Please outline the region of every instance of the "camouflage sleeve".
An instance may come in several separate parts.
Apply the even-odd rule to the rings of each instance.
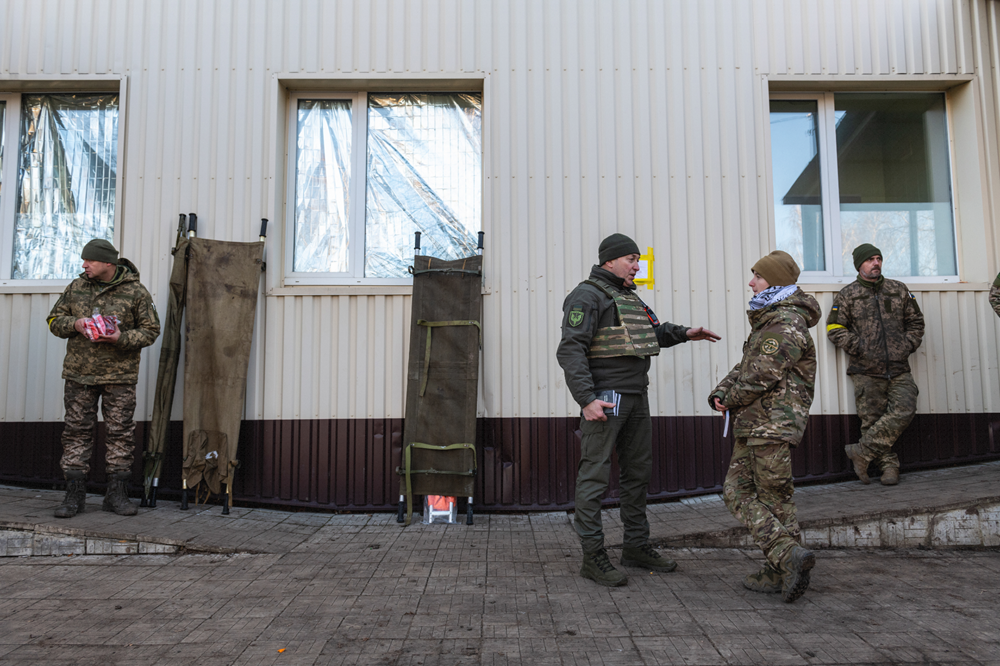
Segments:
[[[125,350],[137,350],[152,345],[160,334],[160,324],[157,311],[149,293],[143,288],[133,307],[136,324],[136,328],[122,332],[116,345]]]
[[[850,310],[846,303],[838,292],[827,318],[827,335],[831,342],[836,346],[843,349],[852,355],[858,355],[860,351],[860,342],[858,337],[852,330],[852,320]]]
[[[69,338],[80,334],[75,330],[75,323],[77,319],[73,314],[70,306],[68,294],[72,284],[66,288],[66,289],[55,304],[46,320],[50,331],[59,338]]]
[[[668,348],[682,343],[689,342],[686,334],[690,327],[665,322],[655,328],[658,343],[661,348]]]
[[[992,285],[989,295],[989,301],[991,306],[999,318],[1000,316],[1000,274],[998,274]]]
[[[591,342],[597,330],[599,317],[598,298],[596,294],[577,287],[567,298],[563,306],[562,335],[557,351],[557,359],[564,372],[566,384],[576,402],[584,407],[595,399],[594,382],[587,356]]]
[[[904,325],[905,335],[911,347],[911,353],[917,349],[921,344],[924,333],[925,324],[923,315],[912,293],[907,290],[904,312]]]
[[[808,344],[808,333],[804,333],[805,326],[800,327],[787,320],[776,322],[762,329],[753,347],[747,349],[746,354],[750,354],[750,362],[742,365],[740,372],[728,389],[722,401],[725,406],[732,408],[750,405],[769,391],[783,378],[788,370],[798,362]]]
[[[740,364],[737,364],[720,382],[708,397],[708,403],[712,410],[715,410],[714,398],[718,397],[722,401],[730,388],[736,381],[739,376]]]

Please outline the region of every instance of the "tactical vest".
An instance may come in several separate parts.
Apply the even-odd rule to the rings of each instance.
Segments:
[[[641,357],[658,355],[660,349],[655,332],[642,301],[631,291],[624,293],[614,289],[602,280],[593,278],[584,281],[598,288],[614,301],[619,325],[599,328],[593,338],[587,356],[591,358],[603,358],[623,356],[636,356]]]

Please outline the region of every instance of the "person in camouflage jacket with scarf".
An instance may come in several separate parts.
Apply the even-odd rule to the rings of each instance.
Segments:
[[[863,483],[869,483],[868,467],[873,460],[881,469],[881,484],[896,485],[899,480],[899,458],[890,449],[915,416],[918,388],[910,372],[909,357],[921,344],[924,332],[924,318],[912,294],[904,283],[884,278],[881,272],[883,259],[880,250],[871,244],[862,244],[853,251],[854,265],[859,272],[857,280],[843,288],[837,295],[827,319],[827,336],[833,344],[847,352],[849,359],[847,372],[853,379],[857,412],[861,422],[861,440],[845,446],[845,452],[852,462],[856,474]]]
[[[816,556],[802,545],[796,514],[790,452],[803,438],[814,393],[816,369],[816,351],[808,329],[816,325],[822,316],[818,302],[795,285],[800,271],[792,256],[777,250],[760,259],[752,268],[753,276],[749,283],[754,292],[748,315],[752,331],[743,346],[743,358],[708,396],[712,409],[730,413],[735,440],[729,468],[723,487],[723,498],[731,513],[746,526],[767,559],[763,569],[744,578],[744,586],[753,591],[782,593],[784,601],[793,602],[806,591]]]
[[[105,239],[93,239],[82,250],[84,272],[66,288],[47,318],[49,329],[55,335],[68,340],[62,376],[65,380],[64,399],[66,410],[61,467],[67,482],[67,493],[62,505],[55,510],[55,517],[71,517],[83,510],[86,496],[85,483],[88,474],[99,399],[106,427],[106,460],[109,482],[103,508],[121,515],[134,515],[139,510],[127,497],[127,485],[133,461],[135,423],[133,419],[141,350],[154,342],[161,331],[158,316],[150,295],[140,282],[138,270],[129,260],[118,258],[118,251]],[[92,340],[85,334],[88,320],[95,314],[118,321],[114,328]]]
[[[989,295],[989,302],[992,308],[999,318],[1000,316],[1000,274],[998,274],[992,285]]]

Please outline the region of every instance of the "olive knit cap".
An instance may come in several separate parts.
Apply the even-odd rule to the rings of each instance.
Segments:
[[[856,270],[860,270],[860,266],[867,260],[876,255],[882,256],[881,251],[873,245],[868,243],[864,243],[853,250],[853,261]]]
[[[641,254],[637,245],[630,237],[620,233],[613,233],[602,241],[599,247],[599,264],[603,265],[606,262],[631,254]]]
[[[119,253],[110,242],[104,239],[91,239],[84,247],[81,253],[82,260],[97,261],[117,265]]]
[[[786,286],[795,284],[800,273],[800,268],[792,257],[784,251],[776,250],[761,258],[753,265],[752,270],[764,278],[771,287],[780,286]]]

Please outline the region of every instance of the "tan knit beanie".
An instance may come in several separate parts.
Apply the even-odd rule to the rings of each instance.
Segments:
[[[800,273],[800,268],[789,254],[783,251],[776,250],[758,260],[751,269],[764,278],[770,286],[786,286],[795,284]]]

